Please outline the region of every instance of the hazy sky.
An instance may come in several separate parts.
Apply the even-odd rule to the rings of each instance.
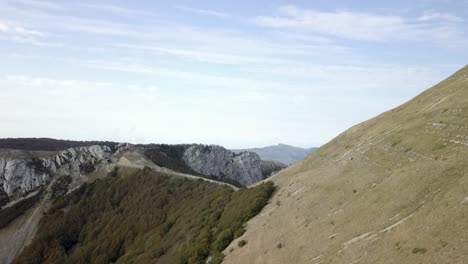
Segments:
[[[177,1],[77,1],[0,0],[0,137],[48,137],[85,140],[90,139],[146,143],[153,142],[178,143],[212,143],[232,147],[261,146],[280,142],[301,146],[316,146],[325,143],[351,126],[402,103],[446,77],[468,62],[468,1],[434,0],[398,1]]]

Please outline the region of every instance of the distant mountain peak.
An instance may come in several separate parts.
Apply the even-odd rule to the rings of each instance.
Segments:
[[[262,160],[270,160],[280,162],[284,164],[291,164],[303,159],[309,154],[317,148],[312,148],[308,149],[297,147],[282,143],[278,143],[277,145],[268,146],[260,148],[238,149],[232,150],[237,153],[245,151],[254,152],[258,154]]]

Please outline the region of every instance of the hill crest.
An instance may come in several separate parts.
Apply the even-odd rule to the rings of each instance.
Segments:
[[[468,133],[468,67],[464,67],[453,75],[404,104],[347,130],[306,158],[271,178],[278,188],[270,204],[256,217],[249,222],[246,234],[238,239],[249,241],[242,249],[226,250],[227,255],[224,263],[421,263],[467,263],[468,245],[465,234],[468,227]]]

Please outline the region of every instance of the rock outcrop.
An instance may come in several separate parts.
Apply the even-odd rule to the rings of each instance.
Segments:
[[[233,181],[245,186],[249,185],[262,180],[270,176],[274,173],[282,169],[287,166],[278,163],[267,161],[262,161],[256,153],[250,152],[242,152],[237,154],[220,146],[212,145],[193,145],[186,149],[183,156],[183,159],[188,166],[196,172],[222,180],[227,181]]]
[[[49,157],[21,159],[0,158],[0,193],[4,192],[10,197],[17,194],[21,195],[34,190],[39,187],[48,183],[54,175],[58,173],[62,175],[69,175],[76,181],[84,174],[91,172],[97,164],[110,158],[111,154],[111,149],[106,146],[96,146],[82,147],[76,148],[63,151],[58,154]]]

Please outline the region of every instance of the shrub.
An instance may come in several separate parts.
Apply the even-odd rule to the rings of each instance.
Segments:
[[[247,243],[248,242],[244,240],[240,240],[238,243],[238,246],[241,247],[245,246]]]
[[[219,234],[215,242],[214,247],[217,251],[223,251],[230,243],[233,239],[233,233],[231,229],[229,228],[228,228],[219,233]]]
[[[418,248],[413,248],[412,253],[415,254],[423,254],[428,250],[425,248],[420,248],[416,247]]]

